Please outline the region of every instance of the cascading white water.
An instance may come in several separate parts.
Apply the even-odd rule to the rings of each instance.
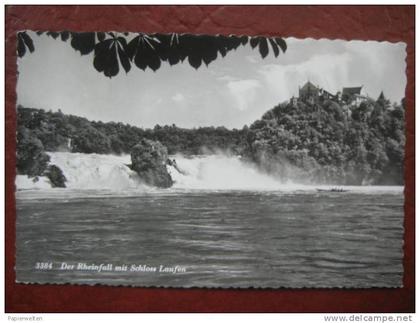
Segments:
[[[131,163],[129,155],[121,156],[77,153],[59,152],[48,153],[50,157],[50,163],[58,166],[63,172],[67,180],[66,187],[72,189],[89,189],[93,190],[98,189],[119,190],[139,188],[143,186],[137,174],[126,165]],[[41,176],[37,182],[30,181],[26,176],[19,175],[16,180],[16,185],[18,189],[45,188],[45,183],[49,180]]]
[[[280,183],[269,176],[259,172],[253,167],[241,161],[239,157],[230,157],[221,155],[216,155],[185,157],[179,155],[170,157],[176,160],[177,167],[167,166],[170,174],[174,181],[173,189],[206,189],[210,190],[237,189],[254,189],[258,190],[279,188]],[[121,156],[60,152],[49,153],[51,164],[57,165],[63,172],[67,180],[66,187],[73,189],[104,189],[117,190],[145,188],[137,174],[126,165],[131,163],[129,154]],[[18,176],[16,183],[18,189],[45,188],[49,186],[48,179],[40,177],[38,181],[34,182],[25,176]]]
[[[261,173],[254,167],[244,162],[237,156],[227,156],[220,154],[219,155],[195,156],[188,158],[181,156],[175,156],[175,158],[179,171],[170,166],[169,171],[175,183],[173,188],[192,189],[227,190],[263,190],[267,189],[272,190],[280,187],[281,183],[268,175]]]
[[[68,188],[81,189],[106,189],[119,190],[136,188],[141,186],[141,182],[136,172],[132,171],[127,165],[131,163],[130,156],[128,155],[121,156],[111,155],[90,154],[76,153],[57,152],[55,153],[49,153],[50,157],[50,163],[58,166],[63,172],[67,180],[66,185]]]
[[[294,191],[299,190],[314,190],[321,187],[331,188],[331,186],[314,186],[300,185],[288,182],[284,183],[277,179],[261,172],[251,165],[243,161],[237,156],[227,156],[222,154],[186,157],[178,155],[170,158],[176,160],[176,166],[166,166],[174,181],[173,190],[257,190],[261,191],[268,190]],[[156,190],[144,185],[138,175],[126,165],[132,163],[129,155],[120,156],[61,152],[49,153],[50,163],[58,166],[63,172],[67,180],[66,185],[67,189],[84,190],[109,190],[123,192],[136,190],[147,191]],[[40,177],[35,181],[24,175],[17,175],[16,180],[16,186],[18,190],[45,189],[52,188],[47,177]],[[396,190],[401,191],[403,187],[376,187],[348,187],[353,191],[381,191]]]

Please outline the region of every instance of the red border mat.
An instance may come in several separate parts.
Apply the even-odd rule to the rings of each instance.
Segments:
[[[414,6],[6,6],[6,74],[5,78],[6,100],[5,104],[6,166],[5,226],[6,230],[6,312],[414,312],[415,298],[415,263],[414,240],[415,236],[414,201],[415,180],[414,171],[415,160],[414,149],[414,92],[415,54],[414,39],[415,35]],[[24,285],[15,283],[14,263],[15,247],[15,218],[14,179],[15,175],[16,69],[16,32],[23,29],[58,31],[64,30],[81,31],[107,31],[182,32],[204,34],[237,34],[313,38],[375,40],[407,43],[407,73],[408,81],[406,92],[407,109],[405,171],[405,226],[404,287],[396,289],[294,289],[262,290],[173,289],[63,285]]]

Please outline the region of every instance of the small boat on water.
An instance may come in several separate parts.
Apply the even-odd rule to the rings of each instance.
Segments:
[[[346,192],[349,190],[345,190],[341,188],[332,188],[330,189],[317,189],[318,192],[335,192],[339,193]]]

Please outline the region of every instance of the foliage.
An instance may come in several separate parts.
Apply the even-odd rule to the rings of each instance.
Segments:
[[[17,53],[19,57],[23,57],[26,53],[28,48],[28,50],[32,53],[34,51],[34,47],[33,42],[30,36],[25,32],[19,32],[17,38]]]
[[[113,122],[91,122],[84,118],[55,112],[18,107],[18,154],[26,154],[27,147],[35,146],[37,154],[41,156],[40,150],[52,151],[65,150],[74,152],[128,154],[143,139],[158,141],[168,148],[168,154],[180,153],[188,155],[228,151],[254,162],[262,169],[283,179],[292,178],[307,182],[347,184],[403,184],[404,148],[405,144],[404,125],[404,105],[390,105],[388,100],[380,98],[376,101],[370,100],[351,107],[329,100],[313,104],[307,104],[301,101],[295,106],[291,104],[281,104],[268,111],[248,128],[230,130],[223,127],[205,127],[193,129],[185,129],[172,125],[161,126],[157,125],[152,129],[144,129],[126,124]],[[26,139],[22,141],[22,132],[26,134]]]
[[[71,115],[66,115],[60,112],[55,112],[26,108],[18,105],[17,112],[18,125],[31,131],[31,135],[40,140],[46,151],[66,151],[87,153],[114,154],[129,154],[134,146],[143,138],[160,142],[167,147],[169,154],[183,153],[188,155],[201,154],[207,152],[213,152],[217,150],[230,151],[239,154],[245,144],[243,134],[245,130],[229,130],[224,127],[205,127],[194,129],[183,129],[174,125],[168,126],[161,126],[157,125],[152,129],[144,129],[119,122],[91,122],[84,118]]]
[[[26,128],[20,125],[17,130],[17,147],[16,162],[17,170],[18,174],[26,174],[30,177],[41,176],[46,169],[49,161],[49,156],[45,153],[43,145],[41,141],[37,137],[33,135],[31,131]]]
[[[388,101],[382,96],[376,101],[370,100],[363,102],[358,106],[350,107],[328,100],[311,105],[299,101],[297,107],[290,104],[282,104],[264,114],[261,120],[255,121],[250,128],[245,155],[258,164],[268,172],[277,174],[280,178],[298,178],[302,181],[320,183],[355,184],[403,184],[403,171],[405,139],[404,134],[404,109],[402,104],[391,107]]]
[[[103,154],[111,152],[111,142],[109,138],[104,134],[93,127],[89,125],[89,126],[81,128],[73,137],[72,142],[72,151],[75,152],[92,153],[96,153]]]
[[[228,52],[236,49],[240,46],[245,46],[249,42],[252,48],[258,48],[263,59],[268,55],[270,46],[274,56],[278,57],[280,51],[285,52],[287,48],[286,42],[280,37],[267,38],[258,36],[254,37],[242,36],[219,36],[180,34],[150,34],[138,33],[134,34],[110,32],[84,32],[80,33],[65,31],[62,32],[37,32],[38,35],[45,34],[55,39],[59,38],[65,42],[69,41],[71,46],[82,55],[87,55],[93,53],[93,64],[96,70],[108,77],[113,77],[117,75],[122,67],[127,74],[130,70],[133,64],[143,70],[149,68],[155,71],[160,68],[162,62],[168,62],[171,66],[187,60],[196,70],[203,65],[207,66],[220,55],[224,57]],[[31,53],[35,50],[32,39],[27,32],[20,32],[17,36],[17,50],[19,58],[25,56],[28,48]]]
[[[140,142],[133,147],[131,151],[131,160],[132,162],[131,167],[140,177],[147,184],[159,187],[167,188],[172,186],[173,182],[171,177],[166,168],[166,163],[168,159],[168,155],[167,148],[159,142],[143,138]]]

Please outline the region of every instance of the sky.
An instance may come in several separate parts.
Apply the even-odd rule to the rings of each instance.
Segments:
[[[128,74],[123,71],[111,79],[96,71],[93,65],[93,54],[82,56],[67,43],[50,37],[29,32],[34,41],[35,51],[18,59],[17,102],[26,107],[56,111],[60,108],[63,113],[81,116],[94,120],[122,122],[150,129],[157,124],[190,128],[202,126],[224,126],[228,128],[241,128],[260,118],[266,111],[298,94],[298,88],[308,80],[334,94],[343,87],[362,86],[364,93],[376,99],[381,91],[393,102],[399,102],[405,96],[406,78],[406,44],[368,41],[321,40],[286,38],[287,51],[275,58],[272,52],[263,60],[257,49],[253,50],[249,45],[230,52],[224,57],[219,57],[207,67],[203,66],[196,70],[186,62],[171,66],[166,62],[155,72],[149,69],[143,71],[134,66]]]

